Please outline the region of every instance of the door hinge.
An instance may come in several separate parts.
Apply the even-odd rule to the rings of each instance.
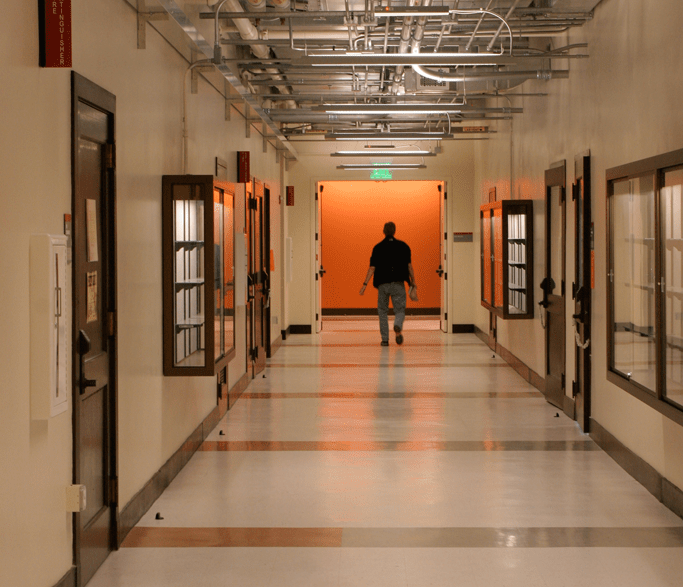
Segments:
[[[111,143],[106,143],[104,146],[104,157],[105,169],[109,170],[111,169],[115,169],[115,144]]]
[[[561,282],[561,296],[564,297],[565,293],[565,282],[563,279]]]
[[[446,320],[448,320],[448,316],[447,311],[444,315],[444,320],[448,321]]]
[[[575,398],[579,393],[579,385],[578,381],[572,381],[572,397]]]
[[[113,312],[108,312],[107,315],[107,335],[112,338],[115,334],[115,313]]]
[[[565,375],[563,372],[561,375],[561,388],[564,389],[565,389]]]
[[[319,275],[316,271],[315,278],[315,280],[318,281],[319,279]]]
[[[118,505],[118,477],[110,477],[109,482],[109,500],[111,505]]]
[[[319,315],[320,314],[316,313],[316,321],[320,320],[319,319]]]
[[[444,279],[447,280],[448,279],[447,274],[446,272],[444,275]]]

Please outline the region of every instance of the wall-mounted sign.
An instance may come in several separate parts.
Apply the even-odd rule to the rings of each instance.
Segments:
[[[294,186],[287,186],[286,189],[286,205],[289,206],[294,206]]]
[[[72,28],[71,17],[71,0],[39,0],[39,20],[40,50],[39,63],[41,67],[58,68],[72,68],[72,43],[71,32]]]
[[[473,242],[473,232],[453,232],[453,242]]]
[[[237,183],[247,183],[251,181],[250,170],[250,152],[246,151],[237,151],[238,163],[238,174]]]

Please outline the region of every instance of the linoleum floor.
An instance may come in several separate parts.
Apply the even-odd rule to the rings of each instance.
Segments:
[[[428,587],[582,587],[680,587],[683,583],[683,521],[662,505],[507,364],[473,334],[442,334],[435,320],[406,320],[404,346],[380,347],[376,320],[343,321],[326,320],[322,334],[290,336],[164,493],[131,532],[122,548],[107,559],[89,587],[290,587]]]

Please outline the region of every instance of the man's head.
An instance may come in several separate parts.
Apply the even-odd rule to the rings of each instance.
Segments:
[[[383,231],[384,235],[389,238],[391,238],[395,235],[396,229],[396,225],[392,222],[387,222],[384,226]]]

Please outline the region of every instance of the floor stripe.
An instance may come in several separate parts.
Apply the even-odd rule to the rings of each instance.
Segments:
[[[201,528],[181,527],[159,528],[137,526],[131,530],[121,546],[126,547],[286,547],[340,547],[342,542],[342,530],[338,528],[233,528],[211,527]]]
[[[360,343],[321,343],[319,344],[287,344],[286,347],[291,348],[341,348],[351,347],[355,348],[362,347],[378,347],[379,343],[370,343],[366,344]],[[480,346],[474,347],[472,343],[446,343],[442,344],[426,343],[416,343],[412,344],[408,343],[404,343],[401,347],[439,347],[443,348],[458,347],[472,347],[477,350],[482,350]]]
[[[584,548],[588,547],[665,548],[683,548],[683,527],[593,527],[465,528],[260,528],[134,527],[123,543],[124,548],[164,547],[168,548],[225,547],[307,547],[426,548]]]
[[[275,363],[268,363],[267,368],[297,368],[318,369],[323,368],[328,369],[333,368],[338,369],[361,368],[376,369],[386,367],[397,369],[414,368],[422,369],[433,368],[509,368],[509,364],[502,362],[493,362],[489,363],[412,363],[408,364],[400,363],[370,363],[366,364],[352,363],[317,363],[299,364],[289,363],[285,364]]]
[[[246,392],[241,395],[242,399],[345,399],[364,400],[387,399],[514,399],[543,398],[543,394],[538,391],[506,392],[428,392],[407,392],[403,393],[379,392],[356,392],[344,391],[342,392]]]
[[[550,451],[564,452],[581,451],[598,451],[602,450],[592,440],[570,441],[561,440],[551,441],[319,441],[253,441],[206,441],[200,446],[199,451],[208,452],[238,452],[285,451],[298,452],[302,451],[359,452],[373,451],[404,452],[430,451],[465,452]]]

